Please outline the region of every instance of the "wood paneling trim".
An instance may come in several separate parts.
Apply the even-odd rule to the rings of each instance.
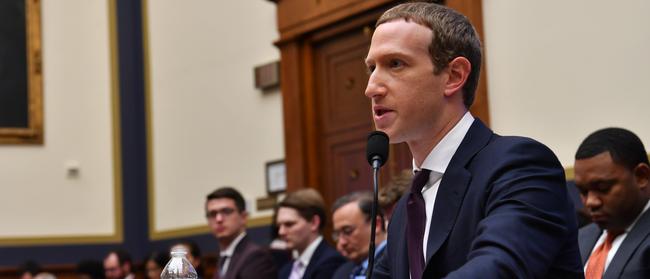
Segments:
[[[283,114],[286,158],[285,156],[287,184],[287,190],[290,191],[296,190],[299,185],[305,185],[307,181],[307,158],[304,134],[305,120],[303,116],[304,107],[302,103],[302,97],[300,93],[301,80],[300,53],[300,48],[297,41],[282,45],[281,50],[281,89],[283,97]]]
[[[474,26],[483,44],[483,56],[480,76],[475,99],[473,104],[470,109],[473,115],[481,119],[486,125],[490,126],[489,103],[488,103],[486,63],[483,26],[482,0],[447,0],[445,5],[458,11],[466,16]]]
[[[301,46],[301,60],[302,68],[300,80],[302,80],[301,95],[304,101],[303,103],[305,136],[303,144],[306,150],[307,174],[307,180],[301,185],[297,185],[301,188],[316,188],[320,187],[320,162],[322,158],[319,154],[320,139],[319,132],[322,129],[319,124],[318,120],[315,90],[314,85],[314,77],[313,52],[312,47],[304,41]]]
[[[350,19],[359,14],[372,9],[394,2],[394,0],[367,0],[354,3],[349,3],[345,6],[343,6],[325,13],[315,13],[313,17],[300,20],[293,22],[281,22],[282,14],[289,13],[299,13],[302,11],[295,11],[291,6],[280,3],[278,5],[278,29],[281,33],[278,41],[279,43],[292,40],[299,36],[316,30],[323,27],[345,20]]]

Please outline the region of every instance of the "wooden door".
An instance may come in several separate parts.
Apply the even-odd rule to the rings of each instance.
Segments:
[[[321,165],[319,189],[328,205],[332,204],[337,198],[353,191],[372,191],[372,170],[365,158],[367,135],[374,130],[373,126],[370,100],[364,94],[368,79],[368,75],[364,61],[369,47],[372,30],[369,26],[361,26],[318,42],[314,43],[314,87],[317,119],[317,137],[320,141],[318,149]],[[389,165],[382,168],[382,178],[388,178],[393,171],[410,167],[410,156],[406,148],[397,148],[389,156]]]
[[[288,191],[309,187],[320,190],[329,206],[338,197],[351,191],[371,188],[370,169],[365,158],[366,137],[372,126],[369,101],[363,96],[367,80],[363,63],[375,21],[385,10],[402,1],[390,0],[272,0],[278,6],[277,21],[280,37],[275,43],[281,51],[281,88],[283,100],[284,128]],[[411,156],[405,144],[391,146],[389,163],[382,168],[382,182],[386,182],[388,177],[404,168],[411,168]],[[468,16],[482,36],[482,15],[481,0],[447,0],[442,2]],[[476,98],[471,110],[474,115],[489,123],[485,70],[482,72]]]

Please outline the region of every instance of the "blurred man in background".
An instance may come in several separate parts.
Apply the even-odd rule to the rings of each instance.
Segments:
[[[259,278],[277,278],[277,271],[274,265],[269,252],[251,241],[246,234],[246,225],[248,214],[246,210],[245,200],[239,191],[231,187],[222,187],[209,194],[206,198],[205,208],[208,224],[219,244],[219,259],[217,268],[213,278],[227,279],[234,278],[252,279]]]
[[[373,202],[373,194],[369,192],[355,192],[344,196],[336,200],[332,208],[333,214],[333,228],[334,226],[333,238],[336,242],[338,251],[350,261],[338,268],[333,277],[334,278],[366,278],[366,274],[368,266],[369,247],[371,230],[371,214]],[[375,246],[375,259],[383,252],[386,244],[386,235],[382,211],[380,209],[375,220],[376,227]]]
[[[598,278],[650,278],[650,211],[650,167],[646,151],[640,139],[632,132],[619,128],[606,128],[590,134],[580,145],[575,156],[575,183],[580,192],[581,198],[594,223],[582,228],[579,233],[580,249],[587,279]]]

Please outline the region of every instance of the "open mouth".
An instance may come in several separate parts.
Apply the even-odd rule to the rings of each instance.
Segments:
[[[381,116],[385,114],[386,113],[390,112],[392,110],[381,108],[379,109],[375,109],[375,115],[377,116]]]

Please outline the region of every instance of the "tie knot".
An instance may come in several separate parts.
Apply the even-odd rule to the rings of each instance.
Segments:
[[[606,240],[606,242],[611,244],[616,238],[618,236],[624,232],[613,232],[607,231],[605,242]]]
[[[364,265],[357,265],[353,270],[351,275],[353,275],[353,278],[357,276],[360,276],[365,274],[365,272],[363,266]]]
[[[417,171],[414,176],[411,188],[411,192],[418,194],[421,193],[422,189],[427,183],[428,182],[431,171],[427,169],[422,169],[418,171]]]

